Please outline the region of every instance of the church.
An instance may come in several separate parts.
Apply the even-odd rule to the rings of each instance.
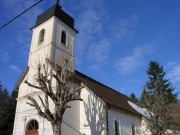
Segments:
[[[29,58],[27,67],[17,82],[16,87],[19,91],[18,95],[14,126],[13,135],[53,135],[52,127],[50,122],[43,118],[38,115],[35,108],[27,104],[28,100],[27,97],[30,96],[34,98],[43,95],[43,92],[28,86],[23,82],[26,80],[33,83],[36,83],[34,79],[36,73],[34,65],[38,62],[45,62],[46,58],[55,63],[59,64],[59,62],[65,58],[72,59],[74,68],[74,53],[75,37],[78,32],[74,26],[74,19],[63,10],[59,3],[56,4],[43,13],[38,16],[34,27],[32,27],[32,37],[29,55]],[[63,117],[62,130],[62,135],[142,135],[143,125],[143,116],[134,105],[130,102],[128,97],[97,81],[89,77],[74,69],[75,74],[85,86],[82,89],[80,95],[83,101],[76,101],[71,103],[72,108],[67,109]],[[53,109],[53,103],[50,103],[52,107]]]

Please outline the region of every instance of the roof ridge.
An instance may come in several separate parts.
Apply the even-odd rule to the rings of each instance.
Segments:
[[[117,93],[123,96],[128,98],[129,100],[129,97],[124,94],[123,94],[116,90],[98,81],[84,74],[77,70],[75,70],[75,73],[77,73],[81,75],[94,82],[100,84],[98,85],[102,85],[102,86],[112,90],[112,91]]]

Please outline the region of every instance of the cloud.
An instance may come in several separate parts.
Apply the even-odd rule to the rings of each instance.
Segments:
[[[128,40],[133,38],[135,34],[135,29],[139,20],[139,17],[137,15],[133,15],[128,19],[121,19],[114,24],[113,30],[113,34],[117,40]]]
[[[172,62],[168,63],[168,66],[166,66],[170,69],[169,70],[167,74],[167,77],[171,79],[172,81],[176,83],[179,82],[180,82],[180,63],[177,63]]]
[[[81,14],[78,19],[79,20],[78,22],[78,26],[81,31],[81,32],[85,32],[87,34],[93,34],[98,32],[102,30],[101,15],[102,15],[101,12],[97,13],[98,12],[94,9],[88,9],[82,13]]]
[[[41,11],[42,13],[42,8],[41,8],[38,6],[37,6],[27,12],[21,16],[16,20],[12,23],[9,25],[14,26],[14,29],[11,29],[11,35],[13,32],[13,36],[9,42],[7,43],[10,49],[11,46],[11,50],[9,50],[7,51],[10,52],[13,50],[17,50],[14,52],[19,52],[13,54],[19,57],[23,60],[22,58],[27,58],[29,50],[29,46],[31,39],[31,33],[30,28],[35,24],[35,20],[36,16],[40,14]],[[16,1],[18,0],[13,1],[13,2],[9,0],[3,2],[5,6],[7,3],[8,8],[11,8],[11,12],[9,12],[10,19],[11,19],[16,16],[23,12],[26,9],[33,5],[33,4],[38,1],[33,0],[25,2],[23,1]]]
[[[96,56],[100,54],[102,52],[98,52],[102,46],[101,44],[97,49],[97,46],[102,43],[100,43],[102,39],[103,29],[103,25],[102,20],[106,15],[106,8],[102,8],[102,7],[106,7],[105,4],[104,0],[95,1],[93,0],[88,1],[86,0],[88,2],[84,2],[79,5],[80,7],[78,13],[79,11],[79,15],[77,17],[77,29],[81,32],[77,35],[76,46],[77,44],[76,49],[76,62],[77,60],[79,65],[83,61],[93,57],[91,57],[92,52],[92,48],[94,48],[94,46],[97,50],[94,49],[94,53],[93,56],[96,55]],[[96,58],[97,62],[102,61],[104,54],[100,59]],[[83,57],[87,54],[88,53],[87,57]],[[105,46],[104,49],[105,51]]]
[[[102,39],[102,40],[90,46],[88,53],[88,58],[89,58],[100,64],[106,63],[106,61],[107,61],[109,57],[108,58],[111,48],[111,46],[108,40],[106,39]]]
[[[90,0],[92,2],[85,2],[80,5],[82,10],[78,12],[80,13],[77,19],[77,29],[81,32],[77,35],[76,52],[76,60],[78,63],[76,61],[77,66],[77,67],[85,61],[88,61],[88,66],[92,69],[100,70],[103,65],[107,64],[111,53],[111,49],[114,42],[120,39],[123,40],[128,40],[134,36],[136,26],[139,19],[140,18],[136,15],[132,15],[127,19],[121,19],[116,23],[113,25],[108,26],[101,20],[105,20],[108,15],[108,7],[103,0],[98,1]],[[111,29],[112,29],[113,33],[114,36],[115,34],[115,40],[110,38],[105,38],[109,36],[107,36],[105,31]]]
[[[7,8],[11,8],[14,7],[19,0],[4,0],[2,1],[3,5]]]
[[[152,53],[153,51],[152,47],[148,46],[150,45],[146,45],[144,46],[139,47],[135,48],[134,47],[133,53],[128,56],[121,58],[115,62],[114,67],[121,73],[119,74],[123,74],[123,75],[131,73],[142,66],[143,62],[144,64],[145,56],[146,56]]]
[[[11,70],[16,73],[20,73],[21,71],[21,69],[16,65],[10,65]]]

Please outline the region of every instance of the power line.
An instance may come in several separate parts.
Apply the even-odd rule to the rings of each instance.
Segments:
[[[8,25],[18,18],[29,10],[33,8],[35,6],[39,4],[39,3],[43,1],[44,0],[39,0],[38,2],[34,4],[30,7],[15,17],[11,20],[6,23],[0,27],[0,30]]]

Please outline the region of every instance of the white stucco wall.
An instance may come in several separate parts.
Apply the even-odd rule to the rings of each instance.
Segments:
[[[83,100],[84,101],[80,102],[80,130],[82,135],[105,135],[107,134],[106,121],[106,115],[105,104],[102,100],[86,87],[81,92],[81,97]]]
[[[37,120],[37,121],[39,124],[39,131],[38,129],[39,135],[44,135],[44,132],[48,133],[50,135],[52,134],[52,129],[47,127],[50,127],[50,123],[48,121],[37,115],[37,111],[32,107],[27,104],[26,103],[26,102],[30,102],[26,97],[22,97],[18,99],[17,102],[16,115],[15,119],[13,135],[17,135],[22,134],[20,135],[25,135],[26,127],[29,121],[33,119]],[[34,95],[31,96],[35,98],[36,100],[37,98],[37,96],[36,95],[32,96]],[[42,96],[42,94],[40,93],[38,94]]]
[[[141,129],[140,131],[141,125],[141,117],[139,117],[135,115],[133,115],[133,114],[126,111],[121,110],[123,109],[110,108],[108,111],[108,121],[109,135],[115,135],[115,128],[114,123],[116,119],[119,123],[119,127],[120,135],[132,135],[132,124],[134,124],[136,131],[135,130],[136,134],[137,135],[141,135]]]
[[[46,57],[47,58],[51,60],[51,61],[60,65],[62,64],[61,62],[65,59],[71,60],[73,66],[74,64],[74,41],[76,32],[69,27],[65,24],[55,17],[50,18],[50,19],[38,26],[33,29],[33,33],[32,38],[30,51],[29,55],[29,59],[28,66],[36,66],[39,61],[42,62],[44,62]],[[63,30],[66,31],[67,37],[67,46],[63,45],[60,40],[61,40],[61,33]],[[39,34],[42,29],[46,30],[45,31],[45,35],[44,40],[42,43],[38,43],[39,41]]]
[[[39,102],[38,95],[40,95],[43,99],[43,93],[36,89],[31,87],[28,87],[24,82],[26,79],[27,81],[33,84],[37,84],[34,78],[37,73],[37,66],[39,63],[44,64],[45,62],[45,58],[49,58],[52,62],[56,63],[61,64],[60,61],[61,61],[65,58],[72,60],[72,66],[74,63],[74,41],[75,31],[70,28],[55,17],[50,18],[50,19],[38,26],[33,29],[33,33],[32,38],[28,64],[29,68],[29,72],[28,73],[19,87],[19,90],[17,102],[16,114],[15,118],[13,135],[24,135],[25,133],[25,129],[27,125],[28,122],[33,119],[37,120],[39,124],[39,135],[53,135],[52,130],[51,123],[37,115],[37,113],[35,109],[31,106],[25,103],[31,101],[28,101],[27,96],[30,96],[38,100],[38,102],[41,106],[41,103]],[[62,133],[66,135],[80,135],[80,105],[79,101],[77,101],[69,104],[72,106],[70,109],[67,109],[64,115],[62,127]],[[61,32],[64,29],[67,33],[67,46],[62,45],[60,42]],[[44,40],[42,43],[38,43],[39,39],[39,34],[42,29],[45,29],[45,35]],[[52,101],[50,100],[50,109],[53,113],[54,109],[54,105]],[[57,82],[53,81],[54,92],[56,88],[56,83]]]
[[[119,123],[120,135],[132,135],[132,125],[136,126],[135,127],[135,134],[138,135],[143,135],[143,133],[141,133],[141,124],[142,117],[136,115],[127,111],[123,110],[119,108],[115,108],[111,107],[110,109],[106,110],[106,104],[96,95],[89,89],[87,87],[82,90],[81,97],[83,100],[84,101],[80,103],[80,130],[82,135],[115,135],[115,130],[114,123],[116,119]],[[108,134],[107,131],[107,117],[108,119]]]
[[[71,102],[70,104],[72,108],[66,110],[65,114],[64,115],[62,129],[62,134],[67,135],[107,135],[107,126],[106,128],[107,118],[107,112],[108,114],[108,125],[109,133],[108,135],[115,135],[114,125],[114,121],[117,120],[119,121],[121,134],[119,135],[132,135],[131,130],[132,132],[132,124],[134,124],[136,128],[136,135],[143,135],[140,130],[142,122],[140,117],[136,116],[131,113],[121,110],[122,109],[111,108],[106,112],[106,106],[104,102],[90,90],[87,88],[83,88],[81,92],[81,98],[84,100],[82,101]],[[17,135],[21,134],[23,135],[25,132],[25,128],[27,124],[31,119],[35,119],[38,121],[39,125],[39,135],[43,135],[47,134],[49,135],[53,135],[52,130],[51,124],[46,120],[38,116],[35,110],[30,106],[25,103],[28,101],[25,96],[19,98],[18,101],[16,117],[14,133],[13,135]],[[36,98],[37,100],[37,94],[39,93],[35,93],[31,96]],[[54,106],[52,102],[50,102],[51,109],[53,110]],[[43,95],[40,92],[39,95]]]
[[[128,101],[129,105],[130,105],[138,112],[142,115],[141,126],[141,134],[144,135],[151,135],[151,134],[150,130],[146,127],[148,127],[147,123],[146,118],[149,118],[150,117],[149,113],[151,113],[146,110],[148,109],[142,108],[134,103],[130,101]]]
[[[22,134],[20,135],[25,135],[25,130],[27,125],[30,120],[34,119],[38,121],[39,125],[39,134],[37,135],[53,135],[52,128],[50,122],[43,118],[37,115],[37,111],[32,107],[27,104],[26,103],[26,102],[30,102],[27,98],[26,96],[18,99],[18,101],[16,111],[16,116],[14,126],[14,130],[13,135],[17,135]],[[66,135],[80,135],[80,119],[79,101],[76,102],[73,102],[69,104],[72,107],[69,109],[67,109],[64,115],[63,120],[62,129],[62,133]],[[43,93],[34,93],[31,97],[35,98],[38,102],[40,105],[40,102],[37,96],[37,94],[41,96],[43,99]],[[54,104],[50,99],[50,105],[52,113],[54,112]],[[43,108],[41,104],[42,109],[43,111]]]
[[[74,47],[75,43],[74,43],[76,32],[69,27],[65,24],[55,17],[54,18],[54,34],[52,42],[52,48],[51,52],[52,56],[51,61],[52,61],[60,65],[62,64],[61,62],[65,59],[67,59],[72,62],[72,65],[70,66],[74,67]],[[61,38],[61,32],[64,31],[65,31],[67,35],[67,46],[63,45],[60,40]]]

